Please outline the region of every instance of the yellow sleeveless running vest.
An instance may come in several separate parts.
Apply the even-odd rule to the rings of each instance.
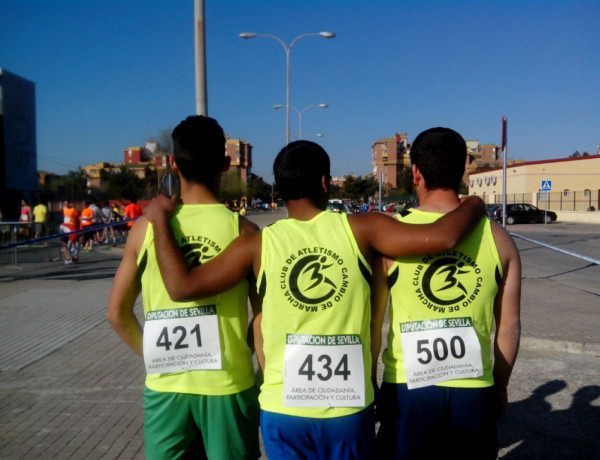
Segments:
[[[216,305],[218,331],[221,349],[221,370],[197,370],[169,373],[147,374],[146,386],[153,391],[209,395],[226,395],[241,392],[256,383],[251,352],[246,342],[248,322],[248,283],[244,281],[232,289],[217,296],[191,302],[175,302],[171,301],[162,281],[155,253],[153,230],[150,223],[137,261],[141,277],[144,314],[145,319],[166,315],[165,310],[170,312],[192,307]],[[170,221],[176,241],[186,261],[191,265],[199,265],[218,255],[239,233],[238,215],[219,204],[181,205]],[[174,343],[181,335],[169,330],[169,339]],[[192,338],[190,333],[186,339]]]
[[[436,367],[429,372],[443,374],[446,381],[435,383],[440,386],[472,388],[493,386],[493,354],[494,302],[503,275],[501,263],[488,219],[483,219],[470,236],[454,249],[441,254],[409,257],[396,260],[388,271],[388,282],[390,286],[389,329],[386,349],[383,354],[384,371],[383,380],[389,383],[407,383],[404,353],[412,353],[411,358],[428,364],[435,359]],[[403,349],[403,337],[410,341],[415,334],[438,326],[442,325],[446,328],[456,325],[473,327],[480,346],[483,375],[474,377],[453,379],[454,372],[461,367],[459,359],[455,364],[448,364],[448,358],[457,357],[462,358],[464,353],[463,343],[450,333],[444,339],[443,332],[437,337],[436,332],[418,337],[423,339]],[[444,215],[414,209],[403,216],[396,216],[399,221],[413,224],[430,223]],[[418,381],[420,376],[414,372],[411,379]]]
[[[345,215],[324,211],[308,222],[285,218],[262,230],[261,267],[258,278],[258,290],[263,299],[261,327],[264,341],[265,369],[259,400],[263,410],[283,414],[316,418],[327,418],[353,414],[363,409],[373,402],[373,391],[370,380],[370,290],[371,268],[360,252]]]

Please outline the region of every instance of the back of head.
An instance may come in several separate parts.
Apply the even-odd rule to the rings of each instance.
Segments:
[[[215,119],[201,115],[187,117],[173,130],[172,135],[174,146],[174,158],[180,173],[186,180],[203,184],[210,186],[222,170],[225,156],[225,138],[223,130]]]
[[[450,189],[457,192],[464,173],[467,150],[466,143],[460,134],[449,128],[437,127],[426,130],[419,134],[411,145],[410,154],[411,163],[417,166],[424,178],[427,190],[444,189]]]
[[[290,143],[281,150],[274,161],[273,169],[275,180],[282,198],[287,201],[297,199],[308,198],[318,205],[322,200],[323,191],[321,183],[321,177],[330,178],[330,161],[327,152],[319,145],[311,141],[301,140]]]

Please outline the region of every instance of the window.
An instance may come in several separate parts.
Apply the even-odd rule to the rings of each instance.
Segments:
[[[563,196],[568,197],[570,194],[570,190],[568,189],[564,189],[563,194]]]
[[[584,195],[585,197],[589,197],[591,194],[591,190],[589,189],[585,189],[584,191]]]

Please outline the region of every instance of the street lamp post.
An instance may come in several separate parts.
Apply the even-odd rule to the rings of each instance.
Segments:
[[[288,106],[293,109],[298,113],[299,119],[299,132],[298,139],[302,139],[302,125],[303,115],[305,111],[311,108],[328,108],[328,104],[322,103],[320,104],[310,105],[300,110],[293,105]],[[278,104],[273,106],[273,109],[279,109],[285,106]],[[289,144],[289,137],[287,141]]]
[[[329,32],[324,32],[304,34],[298,36],[291,41],[288,46],[280,37],[270,34],[260,34],[251,32],[239,33],[240,38],[245,39],[249,39],[257,37],[265,37],[273,39],[279,42],[282,46],[286,55],[286,143],[290,143],[290,52],[295,43],[301,38],[313,36],[319,36],[330,39],[335,38],[335,33]]]

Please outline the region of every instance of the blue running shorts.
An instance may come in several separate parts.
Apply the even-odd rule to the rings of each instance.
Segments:
[[[314,418],[294,416],[262,411],[260,417],[261,432],[266,454],[269,460],[300,459],[314,460],[321,459],[338,459],[342,460],[361,459],[374,459],[375,437],[374,416],[372,406],[360,412],[347,416],[328,418]]]
[[[377,436],[377,449],[379,458],[392,459],[422,459],[437,458],[441,452],[444,459],[476,459],[480,460],[497,458],[497,423],[499,412],[499,401],[494,387],[478,388],[454,388],[438,386],[432,386],[408,390],[406,384],[394,384],[383,382],[379,397],[378,414],[381,418],[381,424]]]

